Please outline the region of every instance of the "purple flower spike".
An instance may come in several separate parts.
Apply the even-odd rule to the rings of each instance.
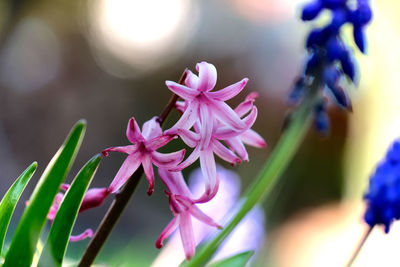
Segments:
[[[156,117],[144,123],[142,133],[134,118],[133,117],[129,120],[126,134],[128,139],[133,144],[126,146],[108,148],[102,151],[103,155],[107,156],[110,151],[120,152],[128,154],[128,156],[122,165],[111,184],[109,187],[109,192],[114,193],[120,189],[134,172],[142,165],[147,179],[149,183],[149,187],[147,192],[150,196],[154,190],[154,177],[153,164],[158,167],[167,168],[175,167],[183,158],[185,153],[184,149],[176,152],[165,154],[155,151],[161,147],[162,147],[176,137],[173,135],[163,135],[159,124]]]
[[[167,187],[169,191],[165,191],[165,192],[169,198],[169,205],[174,217],[164,230],[162,232],[156,242],[156,247],[160,249],[163,245],[163,242],[175,229],[179,227],[182,243],[187,261],[190,260],[194,254],[195,250],[195,242],[192,221],[192,216],[206,224],[219,228],[222,227],[205,214],[196,206],[195,202],[191,200],[193,197],[184,180],[181,172],[170,172],[164,168],[159,168],[159,174],[161,179]]]

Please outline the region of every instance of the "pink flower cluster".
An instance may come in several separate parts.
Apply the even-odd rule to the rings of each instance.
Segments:
[[[82,203],[89,208],[101,203],[108,194],[117,192],[127,181],[140,166],[142,166],[149,185],[147,193],[151,195],[154,191],[154,174],[153,165],[157,167],[160,178],[167,188],[165,192],[169,200],[169,205],[174,217],[161,234],[156,243],[156,248],[161,248],[164,240],[178,227],[187,260],[191,258],[195,251],[195,243],[192,224],[192,216],[210,226],[221,227],[198,208],[196,204],[210,201],[217,194],[219,183],[214,155],[234,165],[250,160],[244,144],[261,148],[267,145],[261,136],[251,129],[257,117],[257,109],[253,103],[258,94],[252,93],[234,109],[224,102],[238,95],[248,82],[247,78],[218,91],[212,91],[216,85],[217,75],[216,68],[211,64],[203,62],[196,64],[198,75],[188,71],[183,85],[170,81],[166,82],[167,87],[182,99],[176,103],[175,108],[183,114],[175,125],[163,132],[156,117],[144,123],[141,131],[135,119],[131,118],[128,123],[126,135],[131,145],[108,148],[102,151],[103,155],[107,156],[109,152],[121,152],[128,155],[108,188],[98,191],[99,196],[91,194],[91,198],[97,198],[91,206],[88,199]],[[186,184],[181,171],[193,163],[199,158],[205,187],[204,193],[195,199]],[[194,150],[184,159],[185,149],[170,153],[161,153],[156,151],[176,138],[181,138],[186,145]]]

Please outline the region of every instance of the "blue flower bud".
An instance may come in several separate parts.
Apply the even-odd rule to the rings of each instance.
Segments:
[[[297,105],[303,98],[305,91],[306,87],[305,84],[304,77],[299,77],[295,83],[294,87],[290,94],[288,98],[288,104],[291,105]]]
[[[315,19],[319,14],[322,9],[322,5],[320,1],[314,1],[316,2],[312,2],[304,6],[303,11],[302,9],[302,14],[301,18],[303,21],[307,21]]]
[[[366,45],[365,36],[363,30],[361,26],[354,26],[353,32],[354,40],[357,46],[362,53],[365,53],[366,51]]]
[[[344,51],[346,52],[341,54],[340,60],[343,72],[354,82],[355,76],[355,69],[354,64],[350,56],[348,51]]]

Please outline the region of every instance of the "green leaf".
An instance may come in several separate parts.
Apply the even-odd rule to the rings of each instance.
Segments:
[[[247,252],[240,253],[230,257],[217,262],[213,264],[209,265],[209,267],[245,267],[248,262],[253,255],[254,253],[254,251],[245,251]]]
[[[16,205],[21,195],[30,179],[33,175],[37,167],[37,163],[33,162],[19,177],[9,189],[5,195],[0,203],[0,251],[1,253],[8,226],[10,221]]]
[[[38,266],[61,266],[73,227],[86,191],[96,171],[101,159],[101,155],[95,155],[92,159],[87,162],[77,175],[64,197],[61,203],[49,233],[48,238],[39,261]]]
[[[86,124],[85,121],[79,121],[72,130],[64,143],[52,159],[43,174],[30,198],[29,203],[22,216],[13,237],[8,251],[6,255],[3,267],[28,267],[31,265],[38,240],[42,229],[47,219],[47,215],[55,197],[59,190],[61,184],[64,180],[74,160],[83,138]]]

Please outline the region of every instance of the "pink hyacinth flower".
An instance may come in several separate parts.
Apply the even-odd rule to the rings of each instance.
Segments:
[[[259,134],[253,130],[249,128],[239,134],[230,128],[225,126],[220,126],[214,134],[216,139],[217,138],[224,141],[229,147],[233,151],[239,155],[243,161],[249,161],[248,154],[244,144],[259,148],[264,148],[267,144],[263,138]],[[258,95],[257,93],[253,92],[246,97],[245,101],[238,105],[234,111],[238,114],[239,118],[244,116],[253,109],[253,104]]]
[[[191,200],[193,197],[184,180],[181,172],[170,172],[165,169],[159,168],[159,176],[167,187],[169,191],[165,191],[169,199],[169,205],[174,217],[164,230],[162,232],[156,242],[156,247],[160,249],[163,245],[163,240],[169,236],[178,226],[184,251],[187,260],[191,259],[195,251],[195,242],[192,221],[192,217],[194,217],[198,220],[204,223],[221,229],[221,226],[214,221],[200,210],[195,203]]]
[[[195,66],[200,75],[198,76],[187,70],[187,77],[185,81],[185,86],[172,81],[166,81],[166,84],[169,89],[187,102],[187,106],[182,116],[174,126],[165,133],[175,133],[179,129],[189,130],[198,120],[201,124],[201,134],[200,145],[202,149],[207,148],[211,138],[215,116],[220,122],[229,126],[236,131],[241,131],[247,126],[239,117],[225,102],[240,93],[249,80],[245,78],[240,81],[221,90],[212,92],[211,91],[215,86],[217,78],[217,73],[214,65],[202,61]]]
[[[80,207],[79,212],[80,213],[88,209],[94,208],[101,205],[109,194],[108,188],[92,188],[87,191],[83,199]],[[58,210],[60,205],[64,197],[64,193],[60,193],[57,194],[48,214],[46,218],[53,222]],[[76,242],[93,236],[93,233],[92,229],[86,229],[84,232],[78,235],[71,235],[69,239],[72,242]],[[69,189],[70,185],[66,184],[61,184],[61,190],[66,191]]]
[[[126,146],[108,148],[102,151],[103,155],[107,156],[110,151],[120,152],[128,154],[128,156],[122,165],[109,187],[110,193],[114,193],[120,189],[134,172],[142,165],[144,170],[145,175],[149,183],[148,194],[151,195],[154,190],[154,177],[153,164],[160,168],[171,168],[176,166],[183,159],[185,151],[184,149],[176,152],[164,154],[155,151],[161,147],[162,147],[176,137],[173,135],[164,135],[156,117],[144,123],[142,133],[134,118],[132,117],[128,123],[126,134],[128,139],[133,144]]]

